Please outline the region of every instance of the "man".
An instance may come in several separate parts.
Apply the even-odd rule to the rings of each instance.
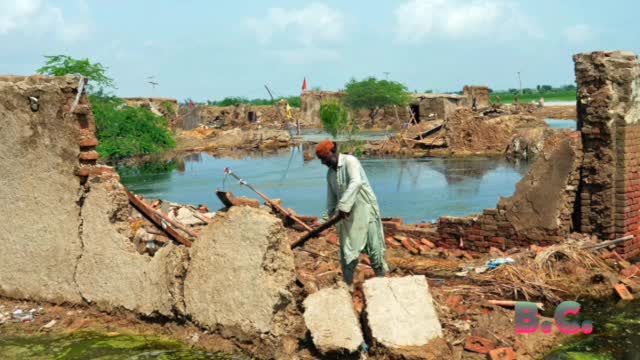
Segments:
[[[384,260],[384,253],[385,247],[383,230],[377,200],[360,163],[354,156],[338,153],[336,143],[325,139],[316,148],[316,154],[323,164],[328,167],[327,178],[328,185],[327,196],[327,215],[332,217],[336,214],[343,219],[336,225],[340,238],[340,246],[341,264],[344,281],[352,288],[354,275],[360,253],[364,252],[368,254],[372,266],[377,276],[383,277],[389,269]]]

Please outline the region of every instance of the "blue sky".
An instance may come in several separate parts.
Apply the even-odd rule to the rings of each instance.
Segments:
[[[118,87],[116,93],[121,96],[159,96],[183,99],[190,97],[197,100],[220,99],[226,96],[268,97],[263,85],[268,84],[276,96],[299,94],[303,77],[307,77],[310,87],[338,90],[352,77],[377,76],[402,82],[411,90],[458,91],[466,84],[487,85],[497,90],[518,87],[516,73],[520,71],[524,88],[540,84],[562,85],[574,82],[572,55],[581,52],[622,49],[640,52],[640,30],[634,17],[640,12],[640,2],[634,1],[537,0],[533,1],[483,0],[459,1],[453,0],[297,1],[203,1],[41,0],[0,0],[0,74],[30,75],[43,64],[43,54],[62,54],[91,59],[107,66]],[[147,82],[150,75],[160,84],[154,91]]]

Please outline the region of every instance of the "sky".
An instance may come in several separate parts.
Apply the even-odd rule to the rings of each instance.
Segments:
[[[199,101],[221,99],[227,96],[267,98],[266,84],[276,96],[298,95],[305,76],[309,87],[332,91],[341,89],[347,81],[371,76],[402,82],[411,91],[460,91],[464,85],[485,85],[497,90],[518,87],[518,71],[524,88],[541,84],[557,86],[575,83],[572,54],[604,50],[627,50],[640,53],[640,28],[636,24],[636,14],[640,13],[640,1],[548,0],[525,1],[491,0],[463,0],[240,1],[158,0],[154,1],[116,0],[0,0],[0,74],[31,75],[44,63],[44,55],[62,54],[99,62],[108,68],[107,75],[115,80],[117,96],[167,97],[182,100],[189,98]],[[149,83],[150,77],[159,84],[154,88]]]

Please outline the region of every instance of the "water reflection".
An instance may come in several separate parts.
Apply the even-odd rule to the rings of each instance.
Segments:
[[[233,178],[224,178],[223,169],[228,167],[270,197],[283,199],[285,207],[289,207],[302,214],[321,215],[326,206],[326,168],[317,160],[303,161],[303,147],[299,146],[279,152],[251,153],[235,153],[233,157],[216,157],[206,154],[193,154],[176,161],[176,170],[160,174],[145,172],[121,171],[122,181],[133,191],[152,198],[160,198],[181,203],[206,204],[212,209],[221,208],[221,204],[215,196],[215,190],[219,188],[234,192],[236,195],[256,197],[251,191],[241,186]],[[421,159],[364,159],[362,163],[379,200],[383,216],[399,216],[410,222],[432,221],[443,215],[461,216],[479,212],[484,208],[495,207],[499,196],[511,196],[517,182],[525,172],[528,164],[512,165],[500,158],[476,157],[478,158],[452,159],[433,158]]]

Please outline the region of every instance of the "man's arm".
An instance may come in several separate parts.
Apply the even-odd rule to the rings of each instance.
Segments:
[[[354,158],[346,158],[345,165],[350,179],[347,188],[343,194],[337,205],[337,209],[342,212],[346,213],[350,213],[357,196],[359,192],[362,187],[363,183],[360,173],[360,168],[361,166],[358,160]]]

